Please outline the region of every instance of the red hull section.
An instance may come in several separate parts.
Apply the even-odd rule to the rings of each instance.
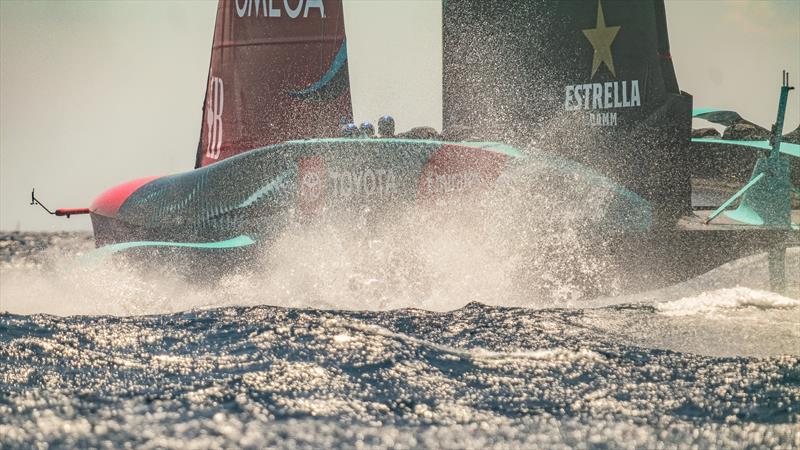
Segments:
[[[101,215],[107,217],[115,217],[120,207],[130,196],[134,192],[144,185],[155,179],[161,178],[157,176],[151,176],[130,181],[112,188],[102,193],[99,197],[95,199],[90,208],[89,208],[93,214]]]

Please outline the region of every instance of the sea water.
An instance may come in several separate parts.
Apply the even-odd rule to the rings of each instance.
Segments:
[[[197,448],[765,448],[798,448],[800,439],[800,287],[792,279],[786,296],[767,292],[766,255],[756,255],[730,263],[685,283],[632,295],[589,298],[556,292],[509,295],[502,268],[484,264],[491,255],[434,241],[431,255],[398,255],[374,241],[361,253],[336,240],[314,241],[307,236],[273,247],[287,264],[258,277],[234,272],[213,283],[193,284],[161,268],[135,270],[113,263],[90,264],[81,256],[92,248],[91,237],[83,234],[5,234],[0,241],[0,356],[0,447]],[[800,269],[800,248],[791,248],[787,257],[789,271]]]

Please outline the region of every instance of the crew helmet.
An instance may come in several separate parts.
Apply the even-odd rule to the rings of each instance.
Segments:
[[[395,121],[391,115],[385,115],[379,119],[378,124],[378,132],[381,136],[385,137],[389,137],[394,136],[395,130]]]
[[[353,137],[358,135],[359,134],[359,130],[357,126],[354,123],[350,123],[345,125],[341,128],[341,133],[343,137]]]
[[[359,128],[362,135],[368,137],[374,137],[375,133],[375,129],[373,125],[369,122],[366,122],[366,121],[361,124]]]

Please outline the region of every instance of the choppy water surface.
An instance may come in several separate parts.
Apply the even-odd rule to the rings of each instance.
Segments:
[[[165,278],[142,277],[103,267],[84,272],[76,262],[59,254],[85,252],[92,244],[82,235],[42,235],[0,240],[0,312],[0,355],[0,447],[50,446],[176,448],[242,447],[317,448],[620,448],[756,447],[789,448],[800,447],[800,303],[795,282],[785,297],[767,292],[764,256],[737,261],[681,285],[632,296],[553,304],[551,299],[506,299],[476,291],[477,304],[468,293],[456,292],[446,309],[441,296],[433,304],[408,297],[398,304],[379,299],[370,304],[355,290],[351,303],[341,291],[319,310],[288,282],[289,293],[253,289],[253,281],[231,277],[215,287],[196,288]],[[790,249],[789,269],[800,267],[800,249]]]

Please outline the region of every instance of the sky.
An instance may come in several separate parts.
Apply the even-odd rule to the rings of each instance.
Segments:
[[[31,186],[47,207],[87,207],[101,191],[127,180],[190,170],[193,166],[199,133],[216,8],[216,1],[36,1],[0,0],[0,230],[90,230],[89,217],[55,218],[28,204]],[[800,0],[667,0],[667,15],[674,64],[681,89],[693,94],[695,106],[731,108],[767,128],[774,121],[781,69],[789,70],[796,85],[800,86]],[[441,8],[438,0],[345,0],[345,16],[355,121],[371,120],[390,112],[397,120],[398,130],[424,124],[441,129]],[[790,98],[785,130],[793,130],[800,122],[800,95],[796,90]]]

